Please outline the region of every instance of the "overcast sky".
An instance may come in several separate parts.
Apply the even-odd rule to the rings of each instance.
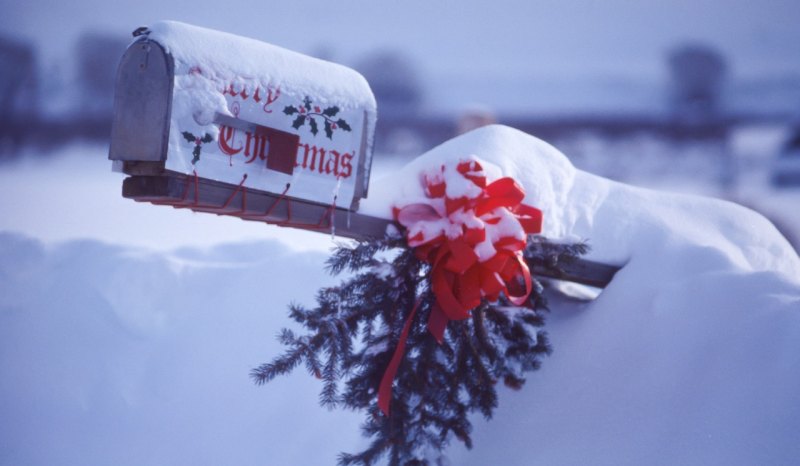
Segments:
[[[39,46],[44,60],[50,61],[70,49],[81,30],[89,29],[127,34],[136,27],[162,19],[173,19],[249,36],[309,54],[327,49],[335,60],[350,63],[369,50],[383,47],[402,48],[427,74],[470,73],[482,70],[561,76],[567,74],[651,74],[662,73],[664,52],[681,41],[696,40],[713,44],[731,58],[734,72],[744,74],[800,69],[800,3],[795,0],[679,0],[661,1],[623,0],[577,1],[450,0],[334,1],[197,0],[192,2],[79,0],[74,2],[1,0],[0,32],[34,40]]]
[[[771,110],[795,111],[800,75],[800,3],[796,0],[600,0],[596,1],[540,0],[388,0],[350,1],[294,0],[290,1],[244,0],[169,2],[162,0],[79,0],[74,2],[1,0],[0,35],[13,35],[32,41],[38,46],[40,69],[68,83],[71,75],[71,53],[80,34],[87,30],[111,33],[130,38],[131,30],[165,18],[247,36],[351,66],[376,49],[396,49],[406,55],[422,79],[425,105],[429,110],[447,112],[478,104],[513,113],[648,111],[662,104],[667,73],[665,55],[672,47],[688,42],[700,42],[716,48],[727,58],[729,82],[763,81],[790,83],[788,93],[764,94],[764,88],[732,106],[750,109],[759,105]]]

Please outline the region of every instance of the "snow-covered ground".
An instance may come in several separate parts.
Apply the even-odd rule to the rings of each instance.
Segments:
[[[357,431],[361,413],[329,412],[317,406],[318,381],[302,373],[256,388],[248,378],[249,369],[279,353],[274,334],[288,323],[286,308],[291,301],[310,303],[317,288],[331,282],[322,266],[331,238],[226,218],[140,204],[120,198],[121,175],[110,172],[104,147],[75,145],[46,158],[28,158],[0,170],[0,301],[0,464],[133,464],[333,464],[338,451],[354,451],[364,444]],[[474,153],[496,172],[515,177],[528,191],[526,202],[544,208],[546,235],[590,239],[594,258],[625,266],[599,298],[589,303],[556,297],[547,325],[555,351],[521,391],[504,393],[494,420],[476,423],[475,450],[450,449],[451,464],[796,464],[800,457],[800,354],[795,349],[800,333],[800,258],[764,217],[733,204],[692,196],[641,190],[577,170],[556,150],[515,130],[493,127],[453,140],[381,182],[377,173],[365,209],[380,214],[424,165]],[[662,187],[705,192],[709,184],[682,177],[668,184],[670,163],[653,155],[654,172]],[[750,194],[753,205],[786,203],[789,213],[796,193],[772,190],[764,184],[736,191]],[[631,174],[626,181],[644,185],[648,177]],[[586,140],[581,147],[600,147],[603,143]],[[576,157],[579,167],[593,163]]]
[[[281,351],[273,336],[287,322],[286,305],[292,301],[310,303],[318,286],[330,282],[323,271],[323,253],[295,253],[277,241],[242,242],[208,249],[186,248],[168,253],[105,244],[95,239],[47,245],[21,235],[0,233],[0,430],[0,465],[30,465],[260,465],[331,464],[340,450],[359,443],[358,414],[327,411],[317,408],[317,383],[300,373],[259,388],[249,380],[249,370]]]

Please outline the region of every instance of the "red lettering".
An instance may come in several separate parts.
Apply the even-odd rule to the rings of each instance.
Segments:
[[[325,168],[324,169],[326,174],[333,174],[338,177],[339,173],[339,166],[340,154],[337,150],[332,150],[328,153],[333,157],[329,157],[325,164]]]
[[[318,167],[318,171],[319,173],[323,173],[323,169],[325,162],[326,155],[326,151],[324,149],[320,149],[320,155]],[[312,169],[313,171],[313,166]]]
[[[298,144],[298,161],[295,166],[302,166],[302,168],[306,168],[313,171],[316,167],[319,154],[319,160],[320,168],[322,165],[322,161],[325,155],[325,150],[314,145],[304,144]],[[299,164],[299,159],[301,148],[304,149],[302,160],[302,164]],[[310,161],[309,160],[309,154],[311,154]]]
[[[354,157],[353,153],[341,153],[335,150],[329,150],[310,144],[299,142],[294,166],[327,175],[331,175],[337,178],[347,178],[351,176],[353,172],[352,160]]]
[[[354,155],[350,153],[344,153],[341,158],[341,163],[342,169],[339,175],[343,178],[347,178],[351,176],[352,172],[352,166],[351,161]]]
[[[232,143],[236,133],[236,130],[233,128],[225,126],[220,126],[219,138],[218,141],[219,147],[221,151],[229,156],[232,156],[242,151],[243,147],[235,148],[231,147],[231,143]]]
[[[234,86],[235,85],[231,84],[224,90],[223,95],[227,93],[235,97],[238,93],[239,92],[235,91]]]
[[[224,95],[229,95],[235,98],[238,97],[243,100],[246,100],[252,97],[254,101],[258,104],[264,101],[262,108],[265,113],[273,113],[272,104],[278,100],[281,94],[280,87],[273,88],[269,87],[265,87],[265,92],[261,92],[261,87],[254,85],[252,93],[248,91],[247,85],[242,84],[241,90],[237,90],[234,83],[230,83],[219,90]]]
[[[244,155],[251,158],[244,163],[251,163],[257,159],[266,160],[266,148],[268,140],[265,136],[259,135],[254,135],[249,132],[246,132],[246,137],[245,150]]]
[[[267,95],[265,105],[264,103],[263,110],[267,113],[272,113],[272,109],[267,108],[278,99],[280,95],[280,89],[279,87],[275,89],[274,95],[272,88],[267,88]]]
[[[244,156],[244,163],[251,164],[257,160],[266,161],[267,168],[285,173],[291,174],[293,167],[297,167],[324,175],[340,178],[348,178],[352,176],[354,171],[353,164],[354,152],[343,152],[333,149],[328,149],[311,144],[299,142],[296,136],[289,134],[284,135],[280,130],[272,133],[268,130],[252,132],[245,131],[243,136],[238,136],[237,129],[222,124],[219,128],[218,144],[220,151],[231,158],[240,153]],[[281,157],[289,157],[294,151],[294,162],[293,166]],[[272,141],[273,137],[277,138],[273,147]]]

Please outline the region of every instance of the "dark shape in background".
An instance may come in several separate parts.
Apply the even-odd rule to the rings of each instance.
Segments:
[[[36,68],[36,55],[31,44],[15,40],[8,37],[0,37],[0,153],[17,149],[23,141],[24,131],[24,126],[35,119],[38,106],[38,88]]]
[[[111,117],[113,110],[115,75],[119,61],[129,42],[124,35],[108,34],[89,31],[82,34],[76,43],[73,55],[76,65],[74,81],[52,66],[44,73],[37,62],[35,50],[31,44],[7,38],[0,37],[0,100],[2,111],[0,115],[0,160],[15,157],[23,144],[32,144],[43,149],[60,145],[73,139],[107,140],[109,136]]]
[[[722,117],[722,110],[723,87],[728,67],[726,60],[720,52],[709,46],[702,44],[686,44],[673,49],[668,56],[668,62],[670,77],[670,91],[671,109],[673,118],[686,124],[706,124],[714,121]]]
[[[76,109],[79,115],[90,124],[99,124],[101,120],[107,124],[113,111],[115,74],[121,57],[130,41],[125,36],[87,31],[80,36],[75,47],[75,54],[78,66],[78,86],[80,99]]]
[[[369,83],[377,102],[381,118],[393,119],[399,117],[411,117],[419,114],[423,98],[423,93],[421,81],[419,74],[412,62],[403,52],[395,50],[379,50],[365,57],[355,65],[355,69],[361,73]]]

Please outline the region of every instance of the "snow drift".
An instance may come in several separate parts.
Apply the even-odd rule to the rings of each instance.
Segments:
[[[385,180],[374,181],[365,212],[389,217],[392,199],[415,196],[417,174],[432,164],[475,154],[491,176],[512,176],[527,189],[525,203],[540,207],[545,213],[544,234],[552,238],[589,240],[593,259],[625,266],[598,298],[588,303],[553,294],[547,327],[555,351],[520,392],[505,392],[492,422],[477,422],[472,452],[454,445],[449,454],[454,465],[600,464],[795,464],[800,458],[800,306],[800,259],[767,220],[745,208],[716,200],[654,192],[615,183],[575,169],[556,149],[523,133],[497,126],[474,131],[440,146]],[[48,247],[18,234],[0,234],[0,464],[333,464],[338,451],[358,448],[358,416],[316,408],[317,381],[299,374],[257,389],[247,378],[249,369],[280,351],[272,336],[288,322],[284,314],[290,300],[311,301],[315,289],[327,283],[320,254],[290,252],[272,242],[237,244],[205,250],[185,249],[169,253],[150,253],[88,241]]]
[[[394,198],[424,198],[421,184],[415,181],[426,168],[473,155],[489,164],[484,164],[490,180],[505,176],[514,177],[526,190],[525,203],[537,206],[545,212],[544,235],[554,239],[588,239],[593,247],[592,259],[623,265],[634,259],[646,262],[668,259],[681,270],[663,271],[668,274],[689,274],[715,266],[700,258],[696,261],[686,261],[686,255],[696,255],[700,247],[732,267],[752,271],[773,271],[800,279],[800,261],[788,243],[767,220],[757,213],[732,203],[695,196],[685,196],[636,188],[601,178],[574,168],[566,157],[553,147],[537,138],[505,126],[488,126],[448,141],[406,166],[401,173],[375,181],[378,187],[363,204],[362,211],[387,218],[391,217],[390,207]]]

